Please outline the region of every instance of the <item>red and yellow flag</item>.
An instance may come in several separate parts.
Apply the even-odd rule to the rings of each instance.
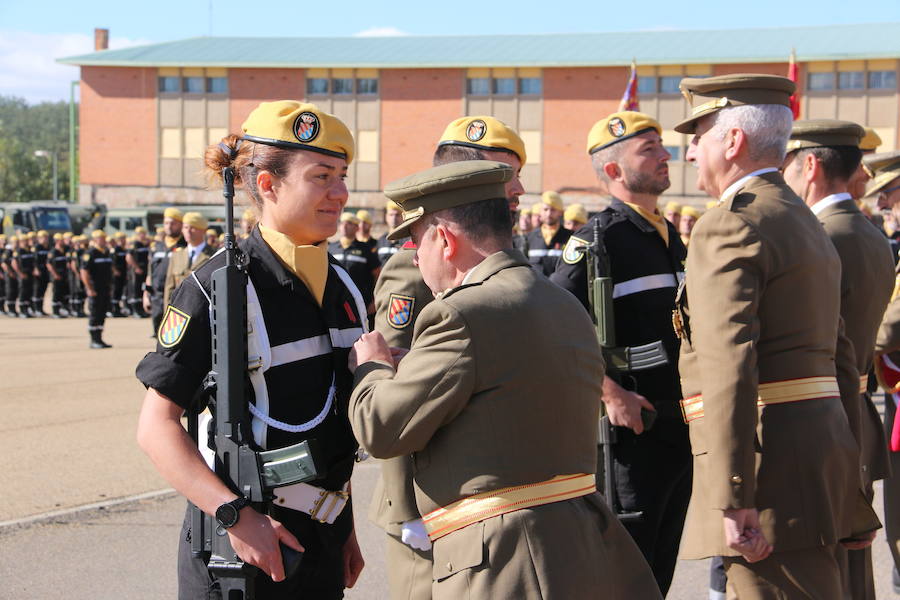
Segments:
[[[794,120],[797,120],[800,116],[800,104],[799,81],[799,68],[796,61],[796,54],[794,49],[792,49],[789,62],[788,74],[788,78],[795,83],[797,87],[795,93],[790,98],[790,107],[792,111]]]
[[[618,111],[639,111],[639,106],[636,63],[633,59],[631,66],[630,74],[626,88],[619,105]]]

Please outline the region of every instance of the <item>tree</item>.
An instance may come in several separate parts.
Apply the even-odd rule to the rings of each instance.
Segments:
[[[41,150],[57,153],[58,165],[58,186],[60,199],[68,201],[69,161],[68,102],[45,102],[30,106],[23,98],[0,95],[0,202],[43,200],[52,198],[53,190],[51,159],[34,156],[34,151]]]

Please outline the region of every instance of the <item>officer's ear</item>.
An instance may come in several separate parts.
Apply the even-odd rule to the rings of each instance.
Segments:
[[[807,183],[811,183],[820,175],[822,167],[821,164],[812,152],[807,152],[803,157],[803,162],[802,166],[804,178]]]
[[[273,187],[275,182],[271,173],[265,170],[261,170],[257,173],[256,180],[256,188],[261,198],[273,202],[277,200],[273,190]]]
[[[739,155],[747,149],[747,144],[748,140],[745,132],[741,129],[736,127],[728,130],[724,139],[725,147],[725,158],[732,161],[736,160]]]
[[[457,235],[448,227],[446,223],[438,223],[435,227],[437,243],[441,245],[443,260],[449,260],[456,256],[459,245],[459,241]]]
[[[621,168],[619,166],[617,162],[607,162],[602,165],[603,171],[606,175],[610,181],[614,181],[620,178],[622,174]]]

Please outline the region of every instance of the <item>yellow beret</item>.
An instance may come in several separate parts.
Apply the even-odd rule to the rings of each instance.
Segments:
[[[210,228],[208,229],[207,229],[205,233],[207,236],[210,235],[214,235],[218,236],[218,232],[214,229]]]
[[[356,215],[350,212],[343,212],[340,217],[340,222],[350,222],[355,224],[359,224],[359,220]]]
[[[516,132],[498,119],[488,116],[467,116],[452,121],[446,128],[438,142],[438,146],[451,145],[457,145],[487,150],[506,150],[515,153],[524,167],[527,159],[524,142]]]
[[[31,239],[33,239],[36,235],[34,231],[30,231],[26,233],[26,238]]]
[[[860,149],[864,152],[873,152],[883,143],[880,137],[874,129],[870,127],[864,127],[865,134],[859,144]]]
[[[184,214],[183,221],[185,225],[204,230],[208,227],[208,221],[200,212],[189,212]]]
[[[92,239],[105,238],[106,238],[106,234],[103,230],[97,229],[92,231],[91,236]]]
[[[306,150],[345,159],[348,164],[352,162],[354,155],[354,140],[349,130],[341,120],[319,109],[316,105],[289,100],[280,100],[272,102],[264,102],[252,111],[242,125],[243,139],[283,148]]]
[[[117,231],[114,235],[114,238],[120,239],[124,239],[128,237],[126,233],[121,231]]]
[[[536,215],[540,215],[543,204],[543,202],[540,202],[536,203],[531,206],[530,213]]]
[[[542,203],[552,207],[553,208],[560,211],[564,210],[564,206],[563,201],[561,197],[556,191],[549,190],[542,193],[541,200]]]
[[[386,204],[385,205],[385,209],[386,211],[397,210],[402,210],[402,209],[399,204],[391,200],[387,200]]]
[[[673,129],[680,133],[693,134],[696,126],[696,121],[705,115],[713,113],[723,108],[744,105],[758,105],[769,104],[790,106],[790,97],[796,89],[796,84],[788,78],[774,75],[740,73],[704,78],[683,78],[679,86],[685,98],[691,106],[691,116],[676,125]]]
[[[787,151],[791,152],[806,148],[845,146],[858,147],[860,141],[865,134],[865,130],[854,122],[829,119],[814,119],[794,122],[790,138],[787,144]]]
[[[692,217],[697,220],[701,214],[697,209],[691,206],[684,206],[681,210],[681,217]]]
[[[147,229],[146,228],[142,226],[138,226],[134,230],[136,234],[145,233],[147,233]]]
[[[49,235],[48,231],[44,230],[39,230],[37,233],[38,236],[49,236]]]
[[[157,233],[163,233],[164,231],[164,227],[160,226],[156,226],[155,231]]]
[[[246,209],[242,214],[241,220],[250,221],[255,221],[256,217],[255,212],[251,209]]]
[[[52,237],[52,238],[54,241],[58,241],[63,239],[63,234],[59,233],[55,233]]]
[[[633,111],[623,111],[614,113],[595,123],[589,133],[587,143],[587,152],[591,154],[629,138],[654,130],[661,135],[662,131],[661,125],[649,115]]]
[[[8,241],[13,243],[18,241],[19,238],[17,236],[13,235],[12,237],[11,235]]]
[[[358,218],[360,222],[364,222],[370,225],[374,223],[368,210],[359,210],[356,214],[357,220]]]
[[[564,213],[564,220],[570,220],[578,223],[585,224],[588,222],[588,213],[582,204],[576,203],[567,207]]]
[[[678,203],[674,201],[669,201],[665,206],[665,212],[675,212],[680,213],[682,206]]]
[[[223,241],[225,238],[225,234],[224,232],[220,234],[219,235],[219,241]]]
[[[164,210],[164,218],[169,218],[181,222],[183,219],[183,213],[177,208],[173,207],[169,207]]]

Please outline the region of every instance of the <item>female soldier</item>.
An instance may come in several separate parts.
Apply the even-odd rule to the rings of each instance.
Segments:
[[[248,347],[261,364],[249,366],[253,440],[260,449],[277,449],[315,437],[320,451],[316,461],[327,473],[319,480],[276,489],[279,503],[262,515],[213,474],[179,421],[185,409],[202,410],[191,402],[211,366],[209,307],[212,273],[224,265],[224,254],[213,257],[175,290],[158,331],[158,347],[138,364],[137,377],[148,387],[139,421],[138,441],[165,479],[209,516],[228,503],[237,510],[237,522],[225,523],[233,548],[242,559],[261,568],[255,579],[257,598],[343,598],[343,587],[352,587],[363,565],[353,528],[353,515],[346,494],[357,448],[345,413],[353,381],[347,366],[348,351],[363,332],[366,315],[361,296],[345,271],[330,260],[322,242],[335,233],[348,193],[344,180],[354,152],[353,138],[343,122],[310,104],[281,101],[261,103],[242,124],[243,136],[231,135],[206,150],[205,163],[211,177],[219,177],[223,167],[235,167],[235,183],[249,194],[261,219],[240,247],[249,260],[247,293]],[[207,598],[208,590],[217,587],[203,560],[191,557],[187,519],[179,548],[179,598]],[[299,570],[285,581],[279,542],[305,552]],[[322,514],[316,510],[333,501],[334,508]],[[329,502],[315,502],[330,495]]]

